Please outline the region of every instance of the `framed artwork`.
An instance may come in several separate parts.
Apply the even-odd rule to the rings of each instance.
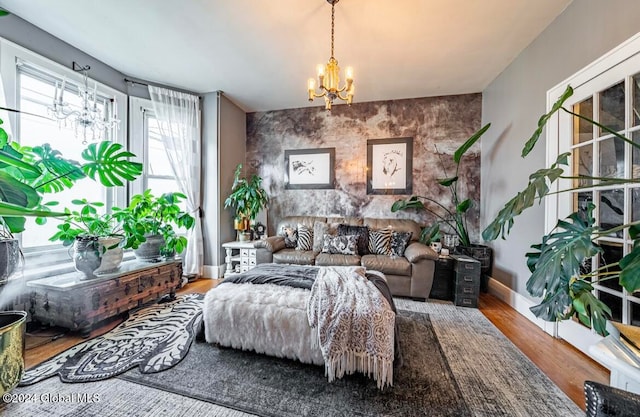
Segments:
[[[333,189],[335,177],[335,148],[325,148],[321,149],[285,150],[285,189]]]
[[[399,195],[412,194],[412,152],[413,138],[408,137],[404,138],[367,140],[367,194],[395,194]]]

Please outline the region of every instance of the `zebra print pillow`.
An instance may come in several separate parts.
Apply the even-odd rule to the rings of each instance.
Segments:
[[[313,229],[306,226],[302,224],[298,224],[297,230],[298,238],[297,243],[296,250],[305,251],[311,251],[313,248]]]
[[[387,255],[391,255],[392,253],[391,249],[392,229],[383,229],[379,230],[369,230],[369,242],[368,249],[371,254]]]

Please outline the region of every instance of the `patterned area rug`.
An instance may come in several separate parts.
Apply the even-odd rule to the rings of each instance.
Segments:
[[[467,416],[471,415],[442,352],[428,314],[401,311],[398,316],[399,334],[403,364],[394,368],[394,386],[380,391],[373,380],[360,374],[351,375],[328,384],[323,367],[227,348],[222,348],[202,342],[195,342],[185,360],[173,368],[160,374],[143,374],[134,370],[118,377],[122,379],[261,416],[275,417],[400,416],[406,417],[421,416],[428,410],[430,416]]]
[[[107,379],[136,367],[144,374],[160,372],[173,367],[183,359],[187,353],[202,320],[203,294],[189,294],[177,296],[174,300],[149,306],[133,312],[127,320],[106,334],[79,344],[44,362],[26,371],[19,386],[30,385],[57,374],[63,382],[85,382]]]
[[[395,299],[398,308],[428,315],[439,348],[454,379],[466,408],[461,408],[462,414],[481,417],[496,416],[585,416],[582,411],[476,309],[458,307],[446,302],[418,302],[402,299]],[[177,387],[162,389],[152,387],[151,381],[145,386],[143,379],[154,374],[143,375],[136,368],[115,378],[82,384],[64,384],[57,378],[49,378],[36,384],[14,389],[11,394],[24,400],[0,405],[0,415],[19,417],[42,415],[53,417],[104,415],[111,417],[187,415],[191,417],[246,417],[256,415],[273,415],[278,409],[263,409],[251,414],[213,403],[194,394],[205,390],[198,386],[204,379],[210,385],[217,370],[213,363],[201,362],[193,364],[195,371],[182,369],[192,355],[196,359],[198,350],[214,351],[211,346],[195,342],[184,361],[164,372],[155,375],[161,377],[168,376],[181,383]],[[225,354],[236,353],[247,355],[244,360],[234,362],[247,369],[256,369],[255,376],[248,380],[238,377],[220,390],[222,395],[229,391],[238,393],[242,387],[246,390],[238,404],[253,403],[255,392],[264,392],[273,404],[290,402],[290,389],[297,395],[306,390],[305,401],[295,416],[325,415],[324,410],[338,415],[351,416],[363,415],[349,410],[350,403],[343,404],[332,399],[317,400],[316,395],[331,385],[325,382],[308,385],[293,371],[295,361],[275,360],[280,364],[260,372],[255,363],[257,355],[225,349],[217,349]],[[451,415],[450,409],[455,410],[459,403],[452,402],[442,409],[438,402],[450,397],[443,391],[444,398],[433,404],[418,406],[412,411],[415,416],[428,416]],[[416,356],[427,351],[425,369],[431,366],[432,346],[417,342],[410,350],[404,349],[404,356]],[[391,402],[379,416],[404,416],[403,410],[394,409]],[[352,396],[366,395],[366,390],[354,390]],[[430,390],[429,383],[420,385],[422,392]],[[282,387],[273,381],[291,380]],[[412,401],[414,391],[406,394],[407,401]],[[201,374],[197,380],[187,379],[195,373]],[[441,377],[448,379],[450,374],[446,371]],[[361,383],[369,383],[363,377]]]

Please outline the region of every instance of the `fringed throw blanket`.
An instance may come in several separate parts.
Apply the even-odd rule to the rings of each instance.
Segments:
[[[389,303],[366,277],[364,267],[327,267],[321,268],[313,285],[307,306],[307,311],[310,327],[318,329],[318,340],[325,362],[325,369],[329,382],[355,372],[359,371],[375,379],[379,389],[393,385],[394,337],[395,315]]]

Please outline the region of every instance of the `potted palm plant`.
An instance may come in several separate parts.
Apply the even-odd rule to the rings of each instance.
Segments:
[[[474,204],[471,199],[462,197],[459,191],[459,174],[460,164],[464,155],[482,136],[490,127],[490,123],[484,126],[467,139],[454,153],[453,158],[455,166],[455,172],[453,176],[448,176],[443,164],[445,178],[437,180],[439,186],[445,187],[450,192],[450,205],[445,205],[430,197],[414,195],[407,199],[396,200],[391,207],[392,212],[411,209],[424,210],[434,216],[436,220],[431,224],[421,230],[420,241],[428,246],[431,242],[440,240],[442,232],[452,233],[456,236],[459,243],[458,250],[480,261],[482,266],[482,289],[486,292],[488,285],[488,275],[490,271],[492,255],[491,248],[472,242],[468,231],[467,214]]]
[[[121,222],[124,235],[124,246],[133,249],[137,259],[143,261],[156,261],[163,257],[171,257],[176,253],[180,253],[185,249],[187,242],[186,238],[177,234],[175,228],[192,229],[196,223],[194,217],[182,210],[179,203],[187,197],[181,193],[165,193],[158,197],[154,196],[151,190],[147,189],[141,194],[134,195],[131,199],[130,205],[125,209],[114,208],[114,217]]]
[[[531,275],[527,282],[527,291],[533,296],[542,298],[539,304],[531,307],[531,311],[538,317],[548,321],[560,321],[575,317],[601,335],[607,335],[606,323],[611,317],[611,310],[593,294],[593,284],[615,278],[623,288],[630,293],[640,290],[640,225],[637,221],[616,226],[611,228],[598,225],[593,215],[594,205],[588,204],[583,208],[577,210],[564,219],[559,220],[555,228],[541,238],[541,242],[531,246],[533,250],[525,255]],[[495,218],[483,232],[484,239],[488,241],[501,237],[506,238],[518,215],[552,192],[551,185],[560,179],[583,180],[594,181],[588,185],[596,189],[639,182],[634,179],[573,175],[569,166],[569,153],[562,153],[550,167],[540,169],[530,175],[527,186],[504,205]],[[569,86],[554,104],[549,112],[540,117],[538,127],[523,148],[522,156],[526,157],[536,145],[546,125],[553,114],[561,111],[594,125],[630,145],[636,150],[640,149],[640,145],[606,126],[564,107],[564,103],[572,96],[574,90]],[[595,270],[587,268],[592,257],[604,253],[598,238],[625,231],[634,242],[633,249],[618,262],[608,263]],[[578,187],[553,191],[561,193],[576,191]]]
[[[90,202],[85,199],[72,200],[72,204],[79,207],[75,210],[65,209],[66,216],[61,224],[57,226],[58,231],[49,239],[53,241],[61,241],[65,247],[73,245],[74,252],[73,257],[76,270],[84,274],[87,279],[92,278],[99,274],[114,272],[119,266],[123,258],[123,249],[121,245],[123,238],[119,224],[111,213],[100,213],[105,204],[101,202]]]
[[[234,180],[230,194],[225,201],[224,208],[233,208],[235,212],[234,219],[234,227],[238,232],[239,240],[251,240],[251,235],[250,230],[251,224],[255,219],[258,214],[268,203],[268,197],[266,192],[262,186],[262,178],[254,173],[249,179],[241,177],[242,168],[242,164],[237,165],[234,175]]]

